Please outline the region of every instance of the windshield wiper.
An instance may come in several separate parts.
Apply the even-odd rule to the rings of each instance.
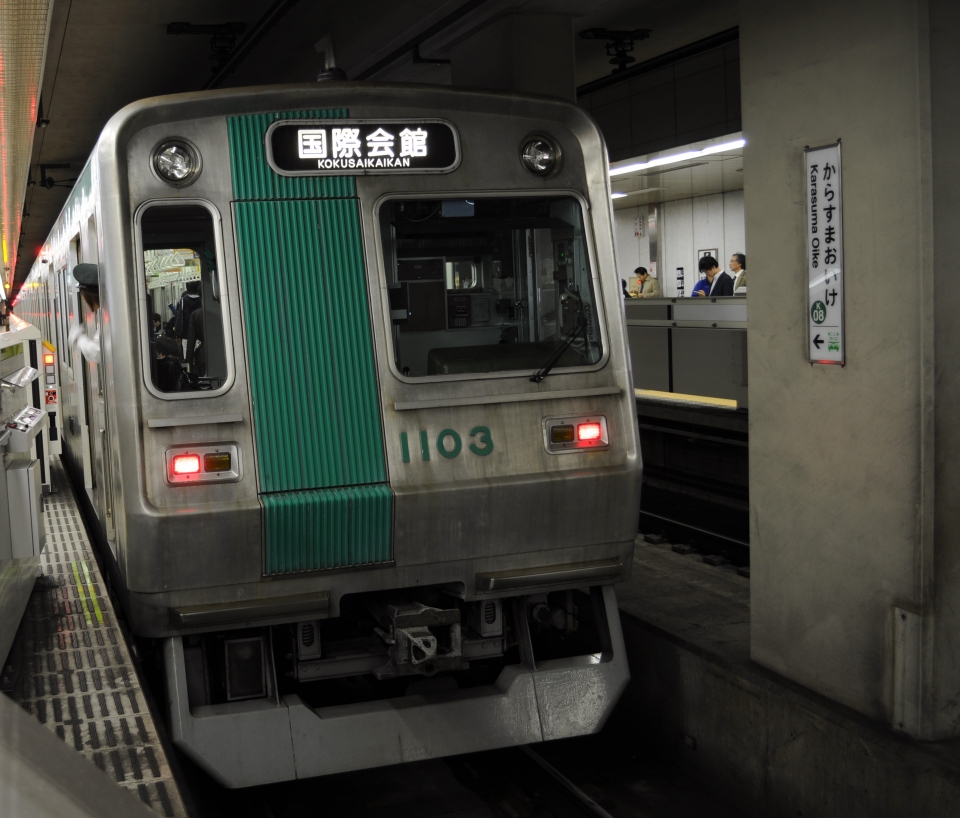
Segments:
[[[587,323],[585,319],[581,308],[578,312],[578,325],[574,332],[570,335],[557,351],[555,351],[542,367],[530,378],[530,382],[539,383],[546,377],[568,349],[586,327]]]

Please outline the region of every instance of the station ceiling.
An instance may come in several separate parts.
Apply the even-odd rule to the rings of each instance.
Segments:
[[[7,243],[4,278],[18,290],[107,119],[126,104],[146,97],[198,90],[208,85],[225,57],[215,54],[215,46],[234,54],[237,62],[228,75],[216,76],[215,87],[313,81],[322,67],[325,37],[332,43],[337,63],[351,79],[450,83],[449,65],[443,64],[453,46],[503,15],[513,13],[572,15],[576,33],[589,28],[652,28],[652,37],[637,43],[633,56],[640,62],[737,24],[737,0],[463,0],[361,0],[350,4],[299,0],[232,0],[19,0],[0,4],[0,230]],[[576,39],[577,83],[583,84],[611,73],[603,41]],[[168,33],[170,23],[190,23],[187,33]],[[221,29],[215,43],[208,27],[234,23],[238,26]],[[21,135],[16,149],[11,148],[13,132]],[[14,36],[14,21],[24,36]]]
[[[613,207],[617,210],[643,205],[729,192],[743,189],[743,146],[731,147],[720,152],[699,156],[686,156],[702,149],[733,142],[742,138],[742,134],[738,133],[685,146],[682,151],[672,149],[611,164],[611,188],[614,196]],[[641,168],[629,173],[622,173],[623,168],[637,164],[645,164],[653,160],[670,160],[679,155],[683,158],[653,167]]]

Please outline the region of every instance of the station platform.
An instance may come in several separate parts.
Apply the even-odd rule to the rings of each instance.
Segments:
[[[960,741],[926,743],[915,741],[757,665],[750,660],[750,581],[730,565],[706,565],[699,553],[676,554],[669,542],[648,543],[642,536],[637,539],[633,576],[616,588],[631,671],[631,684],[613,717],[652,748],[749,816],[805,815],[844,818],[857,814],[877,818],[912,815],[934,818],[960,815]]]
[[[54,493],[43,497],[43,519],[47,543],[40,558],[41,574],[35,585],[11,653],[17,673],[12,681],[12,699],[91,763],[91,771],[97,768],[166,818],[186,818],[187,814],[125,639],[99,569],[73,490],[60,462],[54,458],[51,470]]]

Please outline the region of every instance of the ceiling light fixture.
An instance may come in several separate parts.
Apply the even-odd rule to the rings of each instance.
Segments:
[[[745,146],[745,140],[741,139],[707,147],[700,150],[688,151],[673,155],[655,158],[647,161],[610,169],[610,176],[616,176],[674,163],[686,161],[691,159],[741,148]]]
[[[624,192],[620,192],[612,194],[611,198],[621,198],[639,194],[648,193],[663,190],[663,187],[653,187],[649,188],[644,188],[632,191]]]

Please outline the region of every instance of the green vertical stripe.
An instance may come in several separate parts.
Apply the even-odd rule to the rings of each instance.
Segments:
[[[388,561],[391,557],[392,493],[388,486],[381,484],[302,492],[289,492],[263,495],[266,524],[266,573],[273,574],[344,567]]]
[[[261,483],[263,493],[385,482],[386,477],[379,406],[360,235],[359,215],[356,200],[236,203],[235,209]]]
[[[267,130],[274,121],[293,119],[311,119],[344,118],[348,116],[347,109],[328,109],[269,113],[227,118],[234,194],[237,200],[340,198],[355,196],[355,179],[349,176],[339,177],[287,177],[274,173],[266,161],[265,140]]]
[[[265,572],[270,574],[343,567],[391,560],[392,493],[387,484],[360,224],[354,181],[351,177],[281,177],[273,172],[265,161],[264,138],[269,124],[280,119],[346,117],[346,110],[294,112],[238,117],[228,119],[239,258],[265,534]]]

